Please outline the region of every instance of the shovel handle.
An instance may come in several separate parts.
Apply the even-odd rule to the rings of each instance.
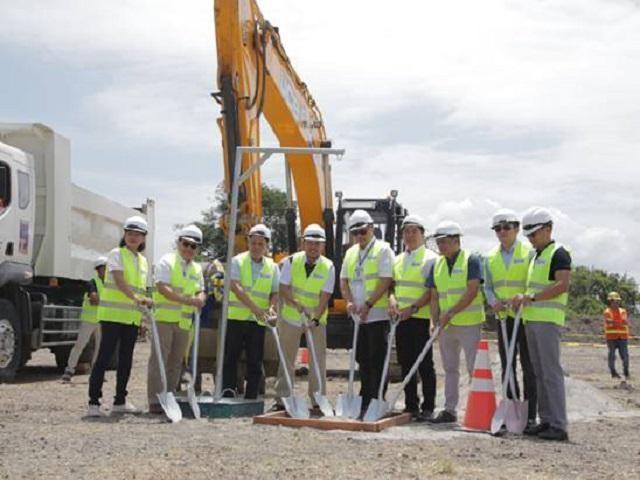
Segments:
[[[354,327],[353,336],[353,340],[352,347],[350,355],[350,361],[348,383],[348,392],[349,396],[353,396],[354,391],[353,387],[354,382],[355,360],[359,329],[360,325],[360,321],[359,317],[353,316]]]
[[[378,399],[382,401],[383,397],[384,388],[386,381],[389,367],[391,350],[392,350],[393,341],[398,322],[394,319],[390,320],[391,326],[388,336],[388,341],[386,353],[385,360],[382,373],[380,380],[380,384],[378,394]]]
[[[311,353],[312,361],[314,365],[314,371],[316,378],[318,386],[319,391],[322,392],[322,380],[319,366],[316,354],[313,335],[309,327],[305,331],[306,338],[308,347]]]
[[[151,320],[153,339],[155,351],[158,361],[160,375],[164,393],[168,392],[167,391],[167,380],[163,356],[162,353],[159,336],[159,332],[157,327],[157,323],[154,316],[149,310],[145,310],[144,314]]]
[[[288,363],[284,354],[282,348],[277,330],[277,327],[268,324],[266,325],[273,335],[275,340],[278,353],[279,357],[284,373],[286,381],[290,391],[290,395],[293,396],[294,392],[293,387],[292,380],[289,374],[288,367]]]
[[[195,314],[194,336],[194,340],[192,358],[192,384],[195,384],[196,380],[198,359],[199,347],[199,338],[201,318],[200,317],[200,311],[196,310]]]
[[[506,320],[500,321],[503,335],[503,339],[507,356],[507,365],[503,382],[503,394],[506,399],[507,393],[507,383],[508,383],[514,396],[516,395],[515,386],[515,380],[513,374],[513,367],[516,339],[522,313],[522,306],[520,306],[518,310],[515,318],[513,331],[511,340],[508,337],[506,326]]]

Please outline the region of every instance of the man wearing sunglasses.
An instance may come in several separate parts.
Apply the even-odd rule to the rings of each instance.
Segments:
[[[202,270],[199,264],[194,260],[198,248],[202,242],[202,232],[196,225],[189,225],[179,230],[176,245],[176,252],[164,255],[156,266],[155,273],[155,281],[156,289],[153,294],[154,309],[163,360],[166,370],[168,390],[173,391],[177,386],[182,369],[182,364],[189,341],[189,336],[195,311],[202,308],[206,300]],[[159,372],[159,360],[156,355],[155,349],[151,349],[148,367],[147,390],[150,414],[162,414],[163,410],[158,401],[157,394],[162,391],[162,384]]]
[[[526,292],[515,296],[512,301],[514,308],[524,305],[523,313],[527,342],[537,381],[538,404],[540,420],[540,424],[527,429],[525,433],[545,440],[568,441],[565,389],[563,370],[560,361],[560,339],[561,329],[564,325],[571,270],[571,258],[568,251],[552,239],[553,220],[549,211],[540,207],[533,207],[525,213],[522,220],[523,232],[535,249],[535,256],[529,265]]]
[[[372,398],[377,397],[383,369],[387,345],[387,338],[389,329],[388,292],[391,285],[394,255],[388,243],[375,238],[373,220],[365,210],[355,210],[349,218],[349,230],[356,243],[346,251],[340,274],[340,286],[343,297],[347,303],[347,312],[357,321],[362,322],[359,329],[356,355],[361,379],[362,415],[366,410]]]
[[[461,249],[461,237],[463,233],[459,224],[451,221],[443,221],[436,228],[434,236],[441,255],[436,261],[432,272],[428,275],[426,283],[432,293],[430,306],[433,323],[439,322],[442,329],[439,339],[440,354],[445,374],[445,407],[437,416],[429,421],[433,423],[452,423],[457,421],[457,406],[459,399],[459,375],[460,351],[464,351],[467,370],[471,378],[473,371],[477,346],[481,333],[481,325],[485,320],[484,304],[481,290],[482,276],[482,262],[480,256]]]
[[[511,306],[511,300],[514,296],[525,293],[528,270],[530,261],[534,253],[528,243],[523,243],[517,239],[520,224],[519,219],[514,211],[507,209],[500,209],[494,215],[492,221],[492,228],[500,244],[493,249],[486,255],[484,292],[488,303],[491,307],[500,322],[505,322],[507,340],[511,341],[514,325],[515,312]],[[523,376],[524,390],[524,399],[528,400],[528,426],[533,429],[536,419],[536,382],[532,364],[529,355],[524,327],[518,329],[512,365],[514,374],[515,396],[519,398],[519,386],[517,378],[515,360],[519,352]],[[502,326],[498,330],[498,344],[502,370],[502,379],[506,373],[507,355],[505,348]],[[514,394],[509,383],[506,396],[510,399],[514,399]]]

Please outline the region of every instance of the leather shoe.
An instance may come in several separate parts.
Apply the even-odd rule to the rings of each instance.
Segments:
[[[541,432],[537,436],[541,439],[555,441],[568,441],[568,433],[561,429],[554,427],[549,427],[549,428]]]
[[[537,436],[538,434],[547,430],[551,427],[548,423],[543,423],[537,424],[534,422],[530,423],[529,422],[527,426],[524,430],[522,434],[532,436]]]
[[[457,416],[445,410],[442,410],[436,417],[429,420],[428,419],[429,423],[437,424],[448,423],[453,423],[457,422]]]

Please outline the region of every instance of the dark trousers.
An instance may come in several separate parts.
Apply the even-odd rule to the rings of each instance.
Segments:
[[[247,379],[245,394],[245,399],[257,399],[259,388],[262,377],[264,347],[265,327],[259,325],[253,321],[242,321],[229,319],[227,325],[223,371],[223,390],[228,397],[230,391],[236,392],[238,365],[243,349],[246,357]]]
[[[362,409],[366,410],[372,398],[377,398],[385,359],[389,329],[389,321],[377,321],[375,322],[360,324],[358,335],[358,341],[356,353],[356,359],[358,363],[361,383],[360,395],[362,398]],[[386,390],[386,380],[385,382],[385,392]]]
[[[117,370],[116,393],[114,399],[114,405],[124,405],[128,393],[126,389],[130,376],[134,349],[138,334],[138,327],[134,325],[129,325],[113,322],[100,322],[102,335],[97,360],[91,371],[89,383],[89,404],[99,405],[103,387],[105,372],[119,344],[119,350]]]
[[[536,377],[529,353],[524,325],[521,323],[518,329],[514,354],[514,360],[512,364],[516,394],[519,398],[520,390],[517,374],[517,365],[515,360],[519,354],[520,362],[522,370],[524,387],[524,399],[528,401],[528,420],[535,421],[537,413],[537,400]],[[498,324],[498,344],[502,370],[501,379],[503,383],[506,372],[507,362],[507,353],[504,346],[504,341],[502,333],[502,328]],[[511,340],[515,319],[509,316],[505,319],[508,340]],[[513,399],[514,397],[510,384],[507,384],[507,398]]]
[[[613,340],[607,340],[608,352],[608,365],[612,376],[617,374],[615,367],[615,355],[617,349],[623,364],[624,373],[625,377],[629,377],[629,361],[628,344],[628,340],[624,339],[617,339]]]
[[[410,318],[399,323],[396,332],[396,343],[397,355],[401,368],[403,378],[407,375],[430,337],[429,328],[430,323],[429,319]],[[424,359],[420,364],[417,372],[421,379],[423,401],[421,407],[422,412],[433,412],[435,407],[436,381],[433,359],[433,349],[430,349]],[[417,391],[417,375],[414,375],[404,388],[406,410],[419,411],[419,399]]]

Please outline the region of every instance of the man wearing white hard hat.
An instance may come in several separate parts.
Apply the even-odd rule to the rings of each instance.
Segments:
[[[439,323],[442,329],[439,339],[440,354],[445,374],[445,408],[430,422],[437,423],[452,423],[457,421],[457,407],[459,399],[459,379],[460,351],[464,351],[467,370],[470,378],[473,373],[477,344],[481,336],[481,325],[485,320],[484,304],[481,290],[482,278],[482,262],[480,256],[461,248],[461,237],[463,233],[459,224],[452,221],[443,221],[436,228],[434,236],[441,256],[437,259],[427,280],[427,286],[431,288],[431,313],[434,325]]]
[[[165,254],[155,266],[155,290],[153,294],[154,312],[162,357],[166,370],[168,391],[173,391],[177,386],[182,368],[183,359],[188,346],[194,313],[202,308],[205,302],[204,283],[201,265],[194,259],[203,240],[202,232],[196,225],[188,225],[178,231],[175,252]],[[162,382],[159,371],[159,361],[155,349],[151,349],[147,374],[147,392],[150,414],[163,414],[163,409],[158,401],[158,395],[162,390]]]
[[[148,229],[146,220],[138,215],[125,220],[123,227],[124,233],[118,247],[108,253],[104,286],[97,312],[97,317],[101,327],[101,341],[98,357],[92,370],[89,385],[89,397],[88,416],[95,417],[104,415],[100,408],[105,372],[116,350],[118,351],[118,364],[116,378],[116,390],[112,409],[112,413],[137,413],[138,409],[127,399],[127,386],[130,376],[134,349],[142,319],[142,308],[150,308],[153,303],[146,295],[148,267],[146,258],[141,254],[145,249],[145,242]]]
[[[395,258],[393,273],[393,292],[389,298],[391,315],[398,316],[400,321],[396,331],[396,340],[397,356],[400,363],[403,377],[407,375],[430,337],[431,322],[430,307],[431,290],[426,287],[426,280],[438,255],[425,247],[425,227],[423,219],[416,215],[406,215],[401,224],[403,243],[406,250]],[[418,396],[417,375],[414,375],[404,389],[405,397],[405,411],[412,414],[414,421],[424,421],[430,419],[435,408],[436,378],[433,361],[432,348],[418,367],[422,388],[422,404]]]
[[[355,320],[361,322],[358,334],[356,357],[358,362],[361,382],[362,414],[366,412],[369,402],[378,395],[386,351],[390,317],[388,293],[392,282],[394,254],[388,243],[375,238],[373,220],[365,210],[355,210],[349,218],[349,230],[355,241],[345,254],[340,274],[340,284],[342,295],[347,303],[347,311]]]
[[[95,273],[92,279],[87,284],[87,293],[85,293],[81,313],[81,321],[77,339],[70,353],[67,365],[62,378],[62,382],[69,382],[74,374],[78,362],[81,355],[93,335],[94,341],[94,349],[91,363],[92,367],[96,361],[99,349],[101,338],[100,327],[97,317],[97,309],[103,288],[107,258],[103,256],[99,256],[93,263]]]
[[[310,224],[304,230],[302,240],[303,250],[287,257],[281,261],[280,286],[280,297],[282,301],[279,321],[277,327],[280,340],[287,362],[286,366],[280,364],[276,389],[277,402],[273,409],[284,410],[282,398],[293,394],[289,391],[283,369],[288,368],[291,379],[294,374],[293,370],[301,336],[306,328],[311,328],[322,384],[318,386],[315,374],[309,376],[308,394],[312,404],[316,402],[312,393],[320,391],[324,396],[326,392],[326,327],[328,315],[328,305],[335,286],[335,269],[332,261],[323,255],[323,249],[326,241],[324,228],[317,224]],[[314,372],[313,358],[310,358],[310,370]]]
[[[277,312],[279,281],[279,269],[273,260],[267,256],[271,235],[270,229],[261,223],[251,228],[248,235],[249,250],[233,257],[229,274],[231,279],[231,291],[229,297],[229,305],[223,369],[223,395],[229,397],[236,396],[238,363],[243,350],[246,356],[247,378],[245,393],[245,399],[256,399],[262,378],[264,349],[265,323],[275,317]]]
[[[497,317],[499,322],[503,322],[507,333],[506,337],[510,341],[512,337],[515,319],[515,312],[511,306],[511,300],[514,296],[525,293],[529,264],[534,253],[529,244],[518,240],[520,222],[516,213],[508,209],[500,209],[493,215],[491,227],[500,243],[487,254],[485,262],[485,277],[484,290],[487,301]],[[506,396],[511,399],[518,398],[520,392],[516,366],[516,359],[519,354],[524,386],[524,399],[528,401],[528,422],[531,427],[536,422],[537,410],[536,382],[535,375],[529,354],[524,328],[518,328],[512,364],[514,373],[515,397],[509,382]],[[498,344],[502,370],[502,379],[506,373],[507,354],[504,344],[503,328],[502,323],[498,329]]]
[[[523,232],[535,249],[535,255],[529,266],[526,291],[524,295],[515,295],[512,301],[515,309],[523,304],[523,315],[528,346],[537,381],[538,404],[540,424],[528,427],[524,433],[546,440],[568,441],[567,425],[566,400],[563,370],[560,361],[560,342],[561,330],[564,325],[571,271],[571,256],[564,247],[552,239],[553,219],[547,208],[533,207],[525,213],[522,220]]]

